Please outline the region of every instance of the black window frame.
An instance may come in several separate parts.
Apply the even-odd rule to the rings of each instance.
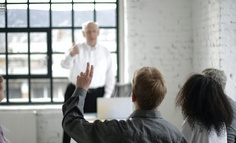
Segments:
[[[82,27],[80,26],[74,26],[74,4],[92,4],[94,5],[94,9],[93,11],[94,17],[93,21],[97,22],[96,17],[96,12],[95,5],[98,4],[116,4],[116,26],[100,26],[100,29],[115,29],[116,31],[116,51],[111,52],[111,53],[116,54],[117,59],[117,72],[116,70],[117,77],[116,78],[118,83],[119,81],[119,10],[119,4],[118,0],[114,2],[96,2],[95,0],[92,2],[74,2],[74,0],[70,2],[51,2],[51,0],[48,1],[50,2],[29,2],[29,0],[26,1],[28,2],[7,3],[7,0],[3,3],[0,2],[0,6],[4,5],[6,6],[5,15],[5,28],[0,28],[0,33],[5,33],[5,53],[1,53],[0,52],[0,56],[5,54],[6,64],[6,74],[4,75],[3,76],[5,80],[6,84],[6,102],[3,102],[0,104],[5,105],[18,105],[45,104],[61,104],[64,102],[57,102],[53,101],[53,79],[67,79],[67,77],[53,77],[52,72],[52,55],[55,54],[65,54],[62,52],[53,52],[52,49],[52,30],[55,29],[71,29],[72,31],[72,40],[71,42],[75,40],[74,33],[74,31],[78,29],[82,29]],[[8,33],[12,33],[10,32],[24,32],[28,33],[28,66],[29,74],[27,75],[9,75],[8,72],[8,54],[9,56],[8,49],[8,43],[7,39]],[[40,75],[31,75],[30,72],[30,54],[31,54],[29,49],[30,41],[30,37],[29,36],[31,32],[46,32],[47,34],[47,44],[48,70],[48,74]],[[12,4],[27,4],[27,27],[21,28],[11,28],[7,27],[8,23],[7,19],[7,5],[11,5]],[[29,98],[28,102],[9,102],[9,80],[12,79],[23,79],[21,78],[27,79],[29,84]],[[30,14],[29,5],[31,4],[48,4],[50,5],[49,14],[49,27],[35,27],[31,28],[30,25]],[[31,87],[30,80],[33,79],[40,79],[42,78],[46,78],[50,80],[50,102],[32,102],[31,99]],[[61,27],[52,27],[52,14],[51,5],[53,4],[72,4],[71,17],[71,26]],[[16,53],[17,54],[22,54],[20,53]],[[14,54],[14,53],[10,53],[10,54]],[[38,53],[33,53],[36,54]]]

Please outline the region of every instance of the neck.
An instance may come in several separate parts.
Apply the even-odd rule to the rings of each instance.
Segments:
[[[138,102],[134,102],[135,110],[137,110],[141,109],[137,103]],[[151,110],[157,111],[158,109],[158,107],[157,107]]]
[[[90,44],[87,42],[88,45],[92,47],[95,47],[96,43],[92,44]]]

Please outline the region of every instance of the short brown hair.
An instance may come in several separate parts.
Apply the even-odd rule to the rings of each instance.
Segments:
[[[163,100],[167,91],[165,84],[164,78],[163,77],[159,70],[154,67],[143,67],[135,72],[134,74],[132,86],[132,91],[138,104],[140,108],[146,110],[150,110],[154,109],[160,105],[160,104]]]

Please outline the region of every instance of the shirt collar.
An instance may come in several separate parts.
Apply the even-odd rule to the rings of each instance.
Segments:
[[[150,110],[146,110],[138,109],[140,110],[135,110],[128,118],[128,119],[131,118],[140,117],[151,118],[149,117],[154,118],[162,118],[160,111]]]
[[[87,46],[88,47],[93,50],[97,49],[98,45],[98,43],[97,41],[94,47],[90,46],[86,41],[85,43]]]

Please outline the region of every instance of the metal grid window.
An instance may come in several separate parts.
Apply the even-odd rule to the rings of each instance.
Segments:
[[[114,71],[116,71],[117,80],[119,79],[118,54],[118,2],[115,0],[0,0],[0,73],[5,78],[6,88],[5,97],[1,104],[57,104],[63,102],[65,90],[68,83],[67,77],[69,70],[63,69],[60,65],[61,58],[66,50],[71,46],[73,41],[80,42],[86,41],[82,35],[82,23],[88,21],[93,21],[98,22],[100,29],[100,34],[98,38],[99,42],[109,49],[112,55]]]

